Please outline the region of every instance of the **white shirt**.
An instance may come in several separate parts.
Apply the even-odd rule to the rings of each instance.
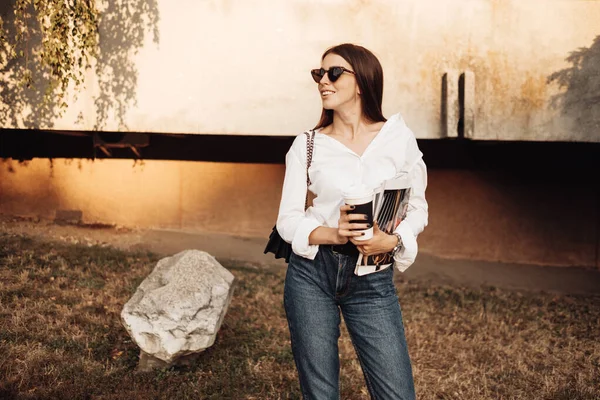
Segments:
[[[320,245],[309,245],[309,236],[312,231],[320,226],[337,228],[340,215],[340,206],[344,204],[342,193],[352,186],[363,185],[369,188],[377,188],[386,180],[406,174],[411,182],[411,191],[407,215],[395,230],[402,238],[403,247],[395,256],[395,267],[401,271],[406,270],[415,260],[418,250],[416,236],[423,231],[428,221],[428,205],[425,198],[425,191],[427,184],[427,170],[413,133],[406,125],[399,113],[391,117],[360,156],[336,139],[316,131],[312,163],[309,169],[311,184],[308,189],[316,195],[312,206],[305,211],[306,179],[306,134],[301,134],[296,137],[286,156],[286,169],[278,217],[276,226],[279,233],[286,242],[291,243],[293,252],[300,256],[314,260]]]

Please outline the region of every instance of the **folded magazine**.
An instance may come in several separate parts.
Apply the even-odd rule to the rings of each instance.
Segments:
[[[410,183],[405,175],[385,181],[375,192],[373,203],[373,211],[374,219],[378,224],[380,230],[388,234],[392,234],[406,215],[408,208],[408,203],[410,196]],[[367,256],[359,255],[355,270],[355,275],[364,275],[370,273],[376,272],[386,267],[391,266],[394,262],[393,255],[389,253]]]

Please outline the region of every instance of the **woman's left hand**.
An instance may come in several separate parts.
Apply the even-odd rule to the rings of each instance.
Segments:
[[[349,238],[350,241],[357,246],[359,252],[365,256],[381,254],[389,252],[394,249],[398,240],[396,236],[385,233],[379,229],[377,222],[374,222],[373,229],[373,238],[366,240],[357,240],[354,238]]]

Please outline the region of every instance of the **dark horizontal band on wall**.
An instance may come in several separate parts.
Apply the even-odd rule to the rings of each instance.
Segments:
[[[100,158],[173,160],[252,163],[284,163],[285,155],[293,141],[294,137],[176,134],[101,132],[103,133],[87,132],[2,129],[0,133],[0,157],[21,160],[36,158]],[[460,139],[418,140],[428,168],[460,168],[550,171],[585,170],[597,174],[600,169],[600,143],[550,142],[522,142],[476,141]]]

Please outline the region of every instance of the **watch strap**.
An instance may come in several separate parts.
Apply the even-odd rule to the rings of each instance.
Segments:
[[[397,237],[398,241],[397,245],[394,248],[391,253],[394,256],[401,250],[403,246],[402,244],[402,240],[401,236],[397,233],[393,233],[393,235]]]

